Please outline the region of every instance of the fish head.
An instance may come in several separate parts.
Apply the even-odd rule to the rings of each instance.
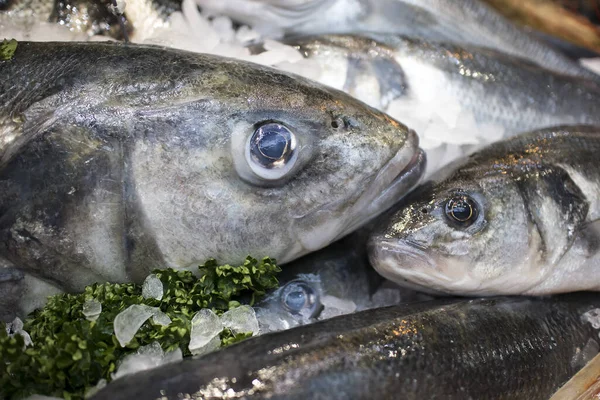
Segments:
[[[153,123],[152,128],[162,139],[160,145],[142,140],[136,144],[135,156],[136,189],[142,198],[145,211],[159,237],[159,247],[167,247],[163,254],[174,254],[168,265],[185,266],[213,257],[225,262],[239,262],[249,254],[257,257],[270,256],[283,263],[319,249],[353,231],[386,209],[416,184],[423,172],[425,161],[424,154],[418,147],[418,136],[399,122],[345,94],[300,77],[257,65],[233,60],[211,69],[205,62],[201,72],[191,70],[185,78],[180,76],[176,90],[177,106],[152,112],[161,124]],[[156,129],[167,129],[171,134]]]
[[[427,182],[408,196],[395,213],[369,240],[369,257],[374,268],[385,277],[405,286],[433,293],[442,293],[464,295],[484,295],[522,293],[537,283],[538,271],[531,268],[531,260],[538,257],[531,242],[537,240],[528,220],[523,198],[516,184],[504,174],[492,174],[488,176],[481,170],[469,172],[465,175],[456,174],[448,180]]]
[[[265,296],[256,306],[256,312],[259,323],[263,332],[287,329],[367,308],[370,304],[371,297],[379,288],[384,280],[368,264],[365,248],[367,232],[363,230],[353,234],[317,252],[309,254],[282,267],[282,272],[278,275],[279,287]]]

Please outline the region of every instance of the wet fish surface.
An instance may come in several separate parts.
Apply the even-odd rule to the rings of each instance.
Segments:
[[[227,1],[215,0],[197,0],[198,4],[207,11],[224,14],[267,34],[318,34],[372,32],[408,35],[436,41],[446,41],[492,48],[530,60],[549,69],[569,74],[593,77],[593,73],[587,70],[509,21],[487,5],[477,0],[469,0],[458,2],[450,0],[312,0],[308,1],[286,0],[231,0]]]
[[[369,255],[372,265],[385,277],[406,286],[428,291],[468,295],[520,294],[546,294],[585,290],[600,290],[600,282],[597,271],[600,266],[600,169],[597,162],[597,155],[600,148],[600,128],[592,126],[554,127],[532,132],[493,144],[437,173],[402,202],[395,214],[371,236]]]
[[[517,57],[484,48],[429,41],[407,36],[372,34],[359,35],[331,35],[288,38],[284,42],[300,50],[306,59],[316,61],[323,71],[320,79],[376,107],[396,115],[406,115],[404,122],[423,136],[425,129],[432,129],[431,115],[436,112],[435,108],[443,108],[446,120],[461,120],[466,112],[472,114],[478,127],[483,131],[495,128],[500,137],[540,128],[567,124],[600,124],[600,82],[555,73]],[[456,132],[446,131],[447,137],[459,135],[465,124],[457,123]]]
[[[429,296],[406,289],[384,279],[372,268],[367,259],[366,244],[369,234],[368,229],[362,229],[323,249],[282,266],[282,272],[277,275],[280,287],[265,296],[255,307],[261,334],[307,324],[341,315],[373,308],[431,299]]]
[[[356,399],[391,398],[414,399],[546,399],[562,384],[598,353],[598,329],[591,326],[598,321],[588,318],[600,305],[600,297],[596,294],[575,294],[543,299],[517,298],[502,298],[467,300],[448,299],[365,311],[251,339],[199,359],[191,359],[112,382],[92,399],[213,399],[219,398],[324,399],[335,398]]]
[[[283,263],[320,248],[348,234],[389,207],[418,181],[424,161],[416,134],[388,116],[344,94],[297,76],[246,62],[155,47],[98,43],[44,43],[20,42],[13,59],[0,64],[0,162],[0,258],[3,301],[17,301],[28,293],[37,293],[34,285],[54,285],[71,292],[97,281],[140,281],[154,268],[187,268],[212,258],[228,263],[240,262],[249,254],[255,257],[271,256]]]

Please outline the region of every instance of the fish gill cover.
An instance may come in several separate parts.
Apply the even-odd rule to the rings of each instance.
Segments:
[[[0,61],[6,61],[12,59],[17,48],[18,43],[15,39],[11,39],[11,40],[4,39],[0,45]]]
[[[0,323],[0,356],[3,361],[0,365],[0,398],[19,399],[32,394],[58,396],[68,399],[81,399],[93,393],[102,379],[109,381],[115,378],[114,373],[125,356],[136,353],[143,346],[155,346],[157,341],[164,352],[181,351],[185,357],[191,354],[189,345],[194,316],[201,310],[212,310],[211,314],[219,315],[239,306],[242,296],[250,297],[250,305],[267,291],[278,286],[276,274],[281,271],[273,259],[267,257],[259,261],[249,256],[241,266],[219,265],[213,258],[199,267],[199,278],[191,272],[170,269],[155,270],[151,276],[157,285],[156,277],[162,284],[161,296],[148,296],[143,285],[108,283],[89,285],[82,294],[61,294],[50,297],[45,307],[32,313],[16,331],[11,334],[11,324]],[[125,310],[135,305],[154,310],[163,317],[163,322],[155,317],[146,320],[130,341],[122,346],[115,332],[114,319]],[[220,345],[225,346],[248,337],[253,333],[236,332],[224,327],[220,332]],[[95,303],[98,313],[91,313],[85,307]],[[165,324],[164,313],[168,318]]]

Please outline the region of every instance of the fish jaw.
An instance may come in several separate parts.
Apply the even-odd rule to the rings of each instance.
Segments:
[[[307,214],[296,217],[295,224],[299,240],[298,245],[281,262],[286,262],[298,257],[296,252],[307,253],[320,249],[325,245],[343,237],[361,227],[386,210],[407,193],[417,184],[425,171],[426,161],[425,153],[418,146],[418,137],[414,131],[409,131],[406,142],[382,168],[367,181],[361,190],[353,194],[354,199],[328,204]]]

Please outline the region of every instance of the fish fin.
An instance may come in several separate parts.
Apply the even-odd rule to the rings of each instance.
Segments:
[[[518,182],[519,187],[532,223],[538,231],[542,241],[542,257],[551,265],[555,265],[568,251],[577,237],[578,231],[585,221],[589,208],[589,203],[583,193],[565,170],[559,167],[549,167]]]
[[[590,400],[600,398],[600,354],[594,357],[589,363],[574,376],[553,395],[549,400]]]

